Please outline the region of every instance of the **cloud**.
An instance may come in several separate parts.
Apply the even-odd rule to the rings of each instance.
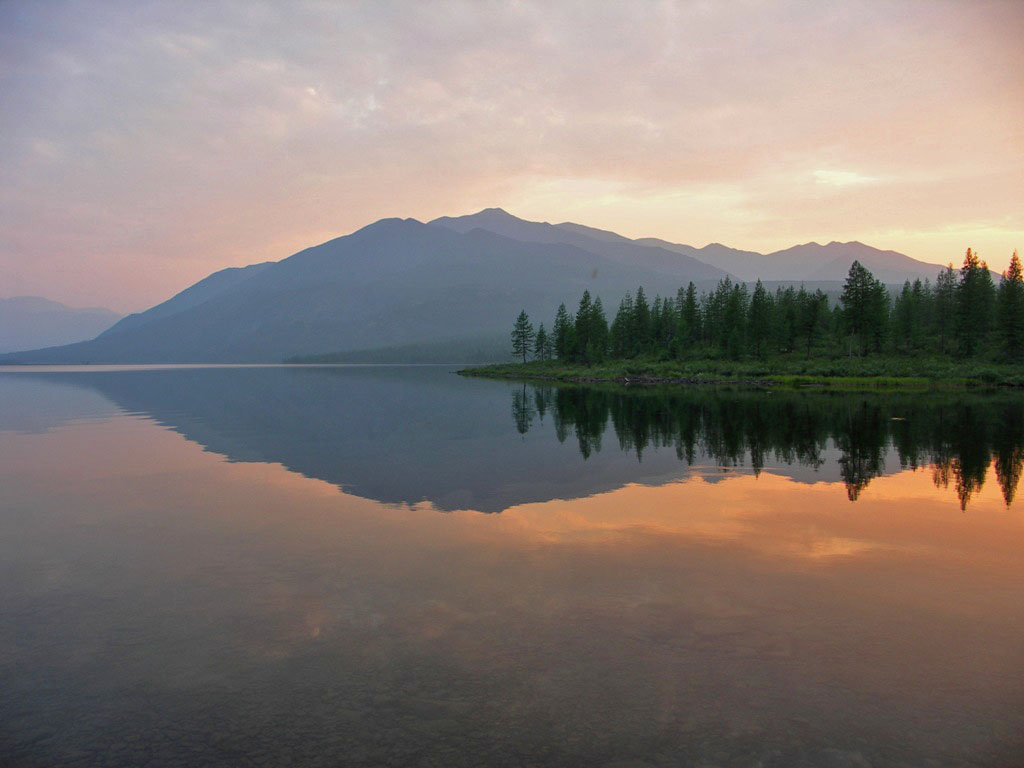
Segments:
[[[865,175],[853,171],[835,170],[816,170],[812,173],[819,184],[840,187],[854,186],[879,183],[879,178]]]

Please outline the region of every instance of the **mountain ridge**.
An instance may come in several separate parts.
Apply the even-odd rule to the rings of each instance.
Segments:
[[[0,356],[0,362],[40,363],[125,362],[278,362],[287,358],[425,345],[456,337],[477,338],[507,332],[508,320],[524,307],[537,321],[550,319],[560,302],[574,302],[585,289],[603,298],[609,317],[621,296],[642,284],[649,294],[671,295],[691,281],[708,290],[725,277],[753,282],[748,271],[773,262],[780,272],[757,275],[767,283],[833,283],[843,278],[855,257],[886,282],[901,282],[899,269],[908,262],[936,272],[941,268],[860,243],[807,243],[766,255],[711,243],[699,249],[652,238],[633,240],[613,232],[571,223],[531,222],[494,207],[468,216],[439,218],[428,222],[398,217],[380,219],[353,232],[301,250],[281,260],[217,271],[150,309],[124,318],[91,341]]]
[[[73,307],[51,299],[39,296],[14,296],[0,299],[0,353],[16,352],[93,338],[120,320],[122,315],[105,307]]]

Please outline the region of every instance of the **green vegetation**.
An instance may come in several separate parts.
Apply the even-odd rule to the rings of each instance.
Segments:
[[[969,248],[959,273],[950,265],[938,274],[934,286],[928,281],[906,282],[898,292],[891,292],[859,262],[853,262],[838,303],[833,307],[825,293],[790,287],[769,294],[759,280],[751,290],[726,278],[711,292],[698,296],[692,283],[672,297],[648,299],[642,287],[623,298],[609,327],[600,299],[584,292],[574,318],[563,304],[558,308],[551,333],[533,345],[534,361],[526,361],[535,337],[526,310],[518,316],[513,334],[513,349],[519,365],[497,365],[470,371],[478,375],[521,376],[569,380],[670,381],[741,381],[798,386],[813,385],[851,388],[956,386],[971,383],[1024,386],[1024,274],[1016,251],[997,289],[984,262]]]

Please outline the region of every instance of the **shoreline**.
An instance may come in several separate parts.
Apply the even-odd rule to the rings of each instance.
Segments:
[[[661,377],[646,375],[607,377],[588,375],[561,375],[524,372],[488,371],[489,365],[478,368],[467,368],[456,371],[457,375],[469,377],[521,380],[546,381],[565,383],[610,383],[624,386],[697,385],[731,385],[766,388],[772,387],[775,383],[769,379],[761,378],[756,379],[680,377]]]
[[[528,363],[496,364],[462,368],[455,373],[468,377],[575,384],[610,384],[629,387],[680,386],[728,386],[765,389],[811,389],[827,391],[868,391],[891,390],[915,391],[981,389],[1019,389],[1023,386],[1018,376],[1006,375],[994,377],[955,371],[919,375],[844,373],[828,374],[814,373],[731,371],[714,371],[714,364],[692,372],[654,364],[635,363],[592,368],[571,365],[563,366],[533,361]]]

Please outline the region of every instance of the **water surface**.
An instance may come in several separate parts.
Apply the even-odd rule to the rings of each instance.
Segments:
[[[1018,395],[869,395],[555,387],[460,379],[443,367],[204,368],[0,372],[0,765],[433,765],[1012,766],[1024,756],[1024,510],[1015,498],[1024,452],[1024,404]]]

